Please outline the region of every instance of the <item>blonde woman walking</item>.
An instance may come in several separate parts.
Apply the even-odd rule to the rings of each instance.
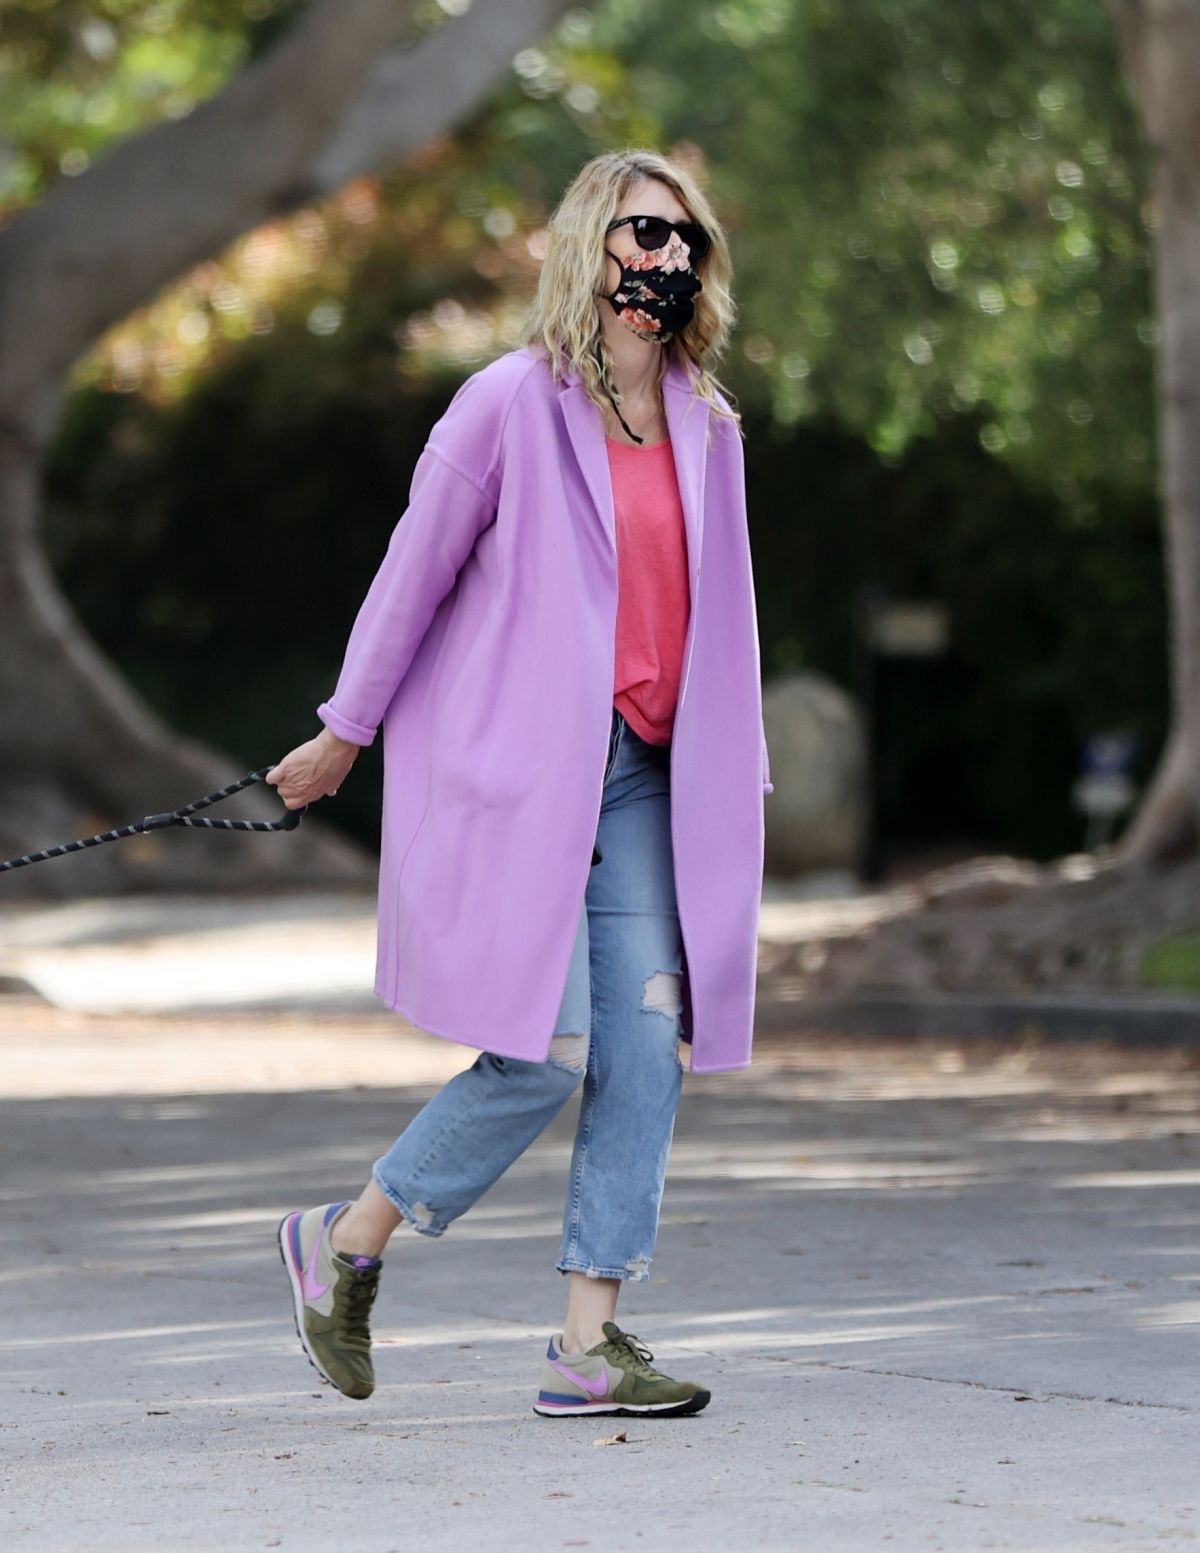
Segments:
[[[654,1369],[651,1349],[614,1320],[622,1283],[648,1279],[685,1064],[697,1075],[746,1068],[751,1055],[767,765],[740,421],[709,370],[726,342],[733,315],[728,244],[704,195],[683,166],[644,149],[603,153],[582,167],[557,207],[523,344],[469,376],[432,430],[414,471],[409,503],[353,624],[335,691],[316,711],[325,728],[267,774],[289,808],[335,793],[382,726],[384,779],[375,993],[423,1031],[481,1049],[475,1063],[449,1080],[373,1165],[359,1197],[289,1212],[278,1228],[301,1343],[318,1373],[348,1397],[373,1393],[369,1319],[390,1237],[401,1224],[436,1238],[475,1203],[575,1095],[581,1096],[556,1269],[569,1280],[564,1321],[546,1345],[533,1406],[540,1415],[694,1413],[710,1401],[709,1386]]]

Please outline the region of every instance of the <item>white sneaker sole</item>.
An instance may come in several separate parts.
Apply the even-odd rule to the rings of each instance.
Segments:
[[[711,1393],[703,1389],[684,1401],[653,1404],[627,1404],[606,1402],[552,1405],[534,1401],[533,1409],[537,1414],[547,1417],[574,1416],[603,1413],[630,1416],[642,1416],[652,1414],[668,1416],[681,1416],[698,1412],[704,1408],[711,1398]]]

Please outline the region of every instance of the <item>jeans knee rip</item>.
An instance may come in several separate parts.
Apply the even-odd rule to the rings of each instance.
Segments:
[[[686,1072],[683,1055],[682,1008],[681,973],[657,971],[645,980],[643,995],[643,1011],[662,1014],[674,1021],[677,1037],[675,1053],[676,1064]]]
[[[585,1070],[588,1056],[589,1037],[585,1034],[575,1033],[565,1033],[553,1035],[547,1059],[555,1065],[580,1074]]]
[[[644,984],[643,1001],[643,1009],[661,1013],[673,1019],[681,1014],[681,975],[677,973],[658,971],[647,978]]]

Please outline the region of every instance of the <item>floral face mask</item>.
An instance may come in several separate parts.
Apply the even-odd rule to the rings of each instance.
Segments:
[[[663,248],[652,251],[641,250],[623,259],[605,246],[605,250],[621,267],[621,280],[612,293],[595,293],[608,300],[622,322],[642,338],[663,344],[690,321],[694,313],[694,296],[704,288],[691,264],[689,248],[673,231]]]

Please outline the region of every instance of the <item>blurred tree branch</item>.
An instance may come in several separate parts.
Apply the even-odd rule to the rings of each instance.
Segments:
[[[80,178],[62,178],[44,199],[0,229],[0,410],[19,425],[94,339],[186,269],[262,222],[330,192],[353,176],[382,168],[455,124],[503,74],[520,44],[541,35],[567,7],[567,0],[510,0],[476,5],[411,46],[405,41],[418,0],[320,0],[306,9],[275,48],[240,72],[222,91],[180,119],[162,123],[115,146]],[[51,393],[44,409],[51,415],[58,395]]]

